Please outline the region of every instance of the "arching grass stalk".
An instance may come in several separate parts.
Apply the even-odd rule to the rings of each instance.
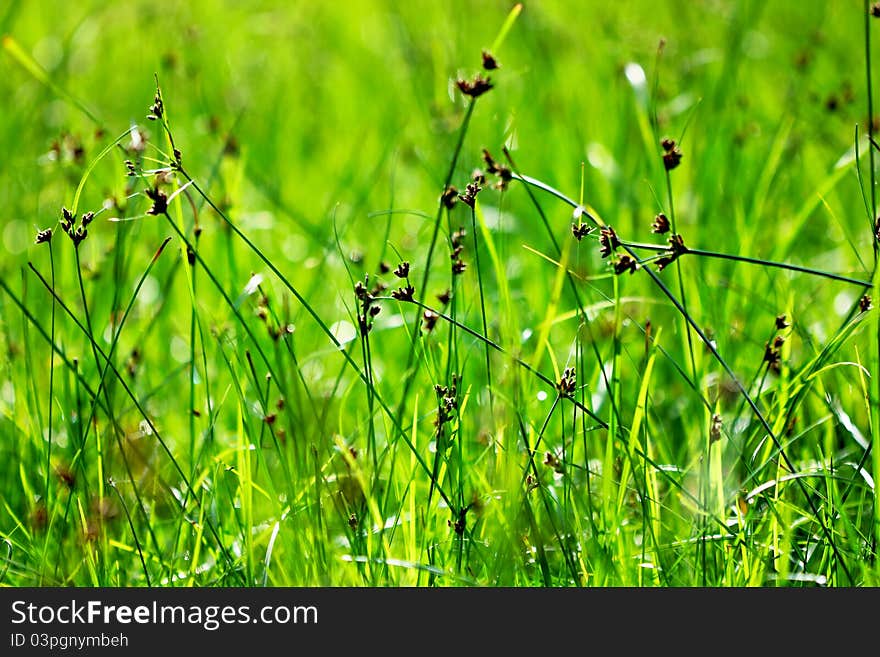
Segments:
[[[776,447],[778,453],[789,472],[798,472],[783,445],[766,418],[727,362],[720,354],[714,344],[697,324],[680,302],[672,293],[650,266],[640,266],[641,270],[646,272],[662,293],[666,296],[697,334],[705,346],[731,379]],[[837,545],[832,532],[823,519],[806,485],[801,479],[797,477],[796,482],[825,538],[833,552],[837,563],[844,573],[849,583],[853,585],[855,581]],[[581,208],[583,215],[587,217],[598,227],[605,227],[604,223],[583,207],[558,190],[542,182],[530,177],[515,174],[515,178],[529,185],[538,187],[574,208]],[[639,263],[642,263],[634,249],[621,244],[622,248]]]
[[[777,268],[811,275],[867,288],[874,286],[871,282],[820,270],[783,262],[778,262],[764,259],[691,248],[687,247],[680,257],[690,255],[707,258],[713,258],[745,263],[765,267]],[[621,239],[621,245],[633,249],[667,253],[670,249],[668,245],[663,245],[626,241]]]

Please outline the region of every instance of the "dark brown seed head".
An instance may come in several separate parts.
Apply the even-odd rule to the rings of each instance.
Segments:
[[[74,230],[68,233],[73,243],[76,248],[87,238],[88,232],[83,226],[80,226]]]
[[[620,275],[628,270],[632,275],[636,270],[638,265],[636,260],[627,254],[622,254],[614,264],[614,270],[616,275]]]
[[[167,209],[167,203],[168,199],[165,193],[156,187],[157,188],[149,188],[145,190],[145,194],[152,200],[153,204],[147,211],[147,215],[161,215],[166,213]]]
[[[440,316],[436,312],[429,310],[425,310],[423,314],[423,322],[424,330],[429,332],[433,330]]]
[[[74,487],[76,478],[75,473],[68,465],[59,465],[56,469],[56,474],[61,481],[68,489],[72,489]]]
[[[582,223],[573,223],[571,227],[573,236],[580,242],[584,237],[590,233],[592,229],[588,224]]]
[[[485,147],[482,151],[482,157],[488,173],[496,175],[499,179],[495,186],[499,190],[505,190],[508,184],[513,177],[513,174],[510,168],[497,162]]]
[[[455,187],[450,185],[450,186],[446,188],[441,196],[441,201],[444,206],[448,209],[452,209],[458,199],[458,191]]]
[[[490,52],[486,50],[482,50],[482,65],[485,70],[494,70],[499,68],[499,64],[495,58]]]
[[[860,298],[859,303],[859,308],[862,313],[869,311],[872,307],[872,300],[870,295],[865,294]]]
[[[467,268],[467,264],[460,259],[454,262],[452,267],[452,271],[454,275],[459,275],[463,273]]]
[[[372,327],[371,323],[364,314],[358,313],[357,317],[359,333],[363,336],[367,336],[370,331]]]
[[[682,236],[679,234],[674,234],[670,236],[668,241],[674,254],[677,256],[687,252],[687,248],[684,244]]]
[[[780,370],[781,356],[778,346],[768,343],[765,347],[763,362],[767,363],[770,371],[777,372]]]
[[[664,234],[670,231],[670,222],[666,215],[662,213],[657,214],[652,224],[652,233],[659,234]]]
[[[451,299],[451,290],[447,289],[439,294],[437,294],[437,298],[444,306],[448,304]]]
[[[676,145],[675,141],[668,137],[666,137],[661,140],[661,146],[665,152],[669,152],[675,149]]]
[[[775,321],[775,325],[777,330],[782,330],[790,326],[789,322],[788,322],[785,314],[781,314],[776,317]]]
[[[414,287],[411,285],[406,285],[408,286],[398,288],[391,293],[392,298],[401,301],[413,301],[414,297]]]
[[[664,165],[667,171],[670,171],[679,166],[682,158],[682,153],[677,147],[663,154]]]
[[[402,279],[406,279],[408,277],[410,270],[410,263],[407,261],[402,261],[393,272],[395,276]]]
[[[663,256],[655,260],[655,263],[657,267],[658,271],[662,271],[671,264],[674,260],[674,258],[670,256]]]
[[[456,83],[460,91],[465,95],[476,98],[482,95],[493,88],[493,86],[489,77],[482,77],[479,73],[471,80],[466,80],[459,78]]]
[[[710,444],[716,442],[721,439],[722,429],[722,417],[718,414],[713,414],[710,427]]]
[[[35,243],[38,244],[47,243],[51,241],[52,236],[53,232],[51,228],[49,228],[42,230],[38,231],[36,236]]]
[[[871,6],[870,11],[871,16],[876,18],[880,18],[880,2],[876,2]]]
[[[609,226],[601,228],[599,240],[600,248],[600,254],[602,258],[608,257],[620,244],[619,240],[613,228]]]
[[[471,182],[466,185],[466,190],[463,194],[459,194],[459,199],[471,208],[475,208],[475,201],[478,194],[482,188],[475,182]]]
[[[487,172],[492,173],[497,173],[498,169],[498,165],[490,153],[486,148],[482,148],[482,158],[486,166]]]
[[[561,397],[570,397],[574,394],[576,386],[576,372],[574,367],[567,367],[564,371],[556,386],[557,391]]]
[[[164,113],[164,106],[160,92],[157,88],[153,104],[149,107],[150,114],[146,117],[150,120],[154,120],[161,119]]]
[[[62,206],[62,218],[60,224],[63,231],[69,233],[74,224],[75,218],[72,212],[66,208]]]

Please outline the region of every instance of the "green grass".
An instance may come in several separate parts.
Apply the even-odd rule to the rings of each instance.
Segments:
[[[0,9],[3,168],[0,189],[0,585],[243,586],[878,586],[880,515],[874,482],[880,465],[880,325],[867,297],[878,280],[872,81],[879,25],[865,3],[668,3],[502,3],[223,3],[197,0],[175,9],[148,2],[59,4],[51,13],[19,1]],[[476,167],[487,177],[472,204],[441,199],[448,184],[464,195]],[[494,88],[470,99],[455,84],[483,72]],[[72,234],[95,212],[79,245],[65,234],[62,206],[72,212]],[[665,137],[683,154],[679,167],[664,167]],[[502,66],[482,72],[482,50],[490,50]],[[668,217],[669,233],[651,232],[658,212]],[[37,231],[49,228],[52,240],[35,244]]]

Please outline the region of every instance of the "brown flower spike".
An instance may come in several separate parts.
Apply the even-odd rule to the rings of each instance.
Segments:
[[[600,248],[600,254],[602,258],[608,257],[620,244],[619,240],[613,228],[609,226],[601,228],[599,240]]]
[[[441,196],[441,201],[444,206],[448,209],[452,209],[458,199],[458,189],[451,185],[446,188]]]
[[[636,271],[638,264],[636,260],[627,254],[622,254],[614,265],[614,270],[616,275],[620,275],[628,270],[631,274]]]
[[[484,78],[479,73],[471,80],[467,80],[460,78],[456,81],[456,85],[463,94],[475,98],[479,97],[493,88],[490,78],[488,76]]]
[[[667,171],[669,171],[678,167],[682,158],[682,154],[675,141],[669,138],[664,138],[661,143],[661,145],[664,151],[663,157],[664,165]]]
[[[659,234],[664,234],[670,231],[670,222],[667,216],[663,212],[657,214],[652,225],[652,233]]]

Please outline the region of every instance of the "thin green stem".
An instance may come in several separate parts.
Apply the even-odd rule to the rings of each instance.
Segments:
[[[679,300],[674,296],[651,267],[642,267],[654,283],[671,302],[725,371],[746,401],[772,441],[789,472],[797,472],[784,447],[764,415],[727,362],[720,354],[714,344],[688,313]],[[855,582],[827,524],[823,520],[816,504],[802,480],[795,480],[824,536],[832,550],[849,583]],[[545,190],[574,208],[583,207],[562,193],[546,184],[524,176],[516,176],[521,180]],[[602,225],[597,218],[584,209],[584,215],[588,217],[597,225]],[[636,252],[631,247],[622,246],[632,257],[638,259]]]
[[[474,245],[474,253],[475,265],[477,274],[483,333],[487,337],[489,336],[486,311],[482,273],[479,256],[479,245],[477,239],[477,234],[476,213],[475,208],[471,207],[471,215]],[[485,356],[487,383],[489,394],[490,412],[494,418],[494,388],[492,379],[490,353],[489,346],[485,344]]]
[[[872,282],[853,278],[833,273],[788,263],[772,261],[763,259],[692,248],[688,247],[686,251],[681,253],[682,257],[688,255],[746,263],[766,267],[777,268],[806,274],[868,288],[872,287]],[[634,249],[665,253],[670,251],[669,245],[663,245],[625,241],[621,240],[621,245]]]
[[[669,215],[673,236],[678,234],[676,226],[676,215],[674,207],[674,198],[672,186],[670,170],[666,168],[665,175],[669,211]],[[687,344],[693,379],[697,382],[697,373],[693,340],[692,334],[690,326],[686,323],[685,327],[686,329]],[[680,298],[685,311],[687,311],[687,300],[684,285],[684,279],[681,270],[681,261],[676,258],[675,265]]]

